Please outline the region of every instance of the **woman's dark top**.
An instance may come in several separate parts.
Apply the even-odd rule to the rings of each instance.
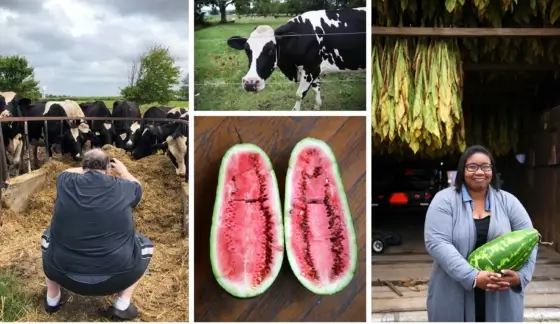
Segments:
[[[487,239],[491,215],[486,217],[481,219],[474,219],[475,223],[477,236],[475,248],[476,249],[486,243]],[[485,322],[485,290],[475,287],[475,322]]]

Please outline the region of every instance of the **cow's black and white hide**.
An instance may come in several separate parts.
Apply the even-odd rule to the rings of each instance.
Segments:
[[[335,10],[320,10],[306,12],[291,19],[285,24],[275,30],[267,25],[262,25],[255,28],[248,38],[237,36],[230,37],[226,42],[230,47],[237,50],[245,50],[249,63],[248,71],[242,79],[242,86],[246,91],[255,92],[262,91],[266,85],[266,81],[277,67],[291,81],[300,82],[296,95],[296,102],[293,109],[299,111],[301,107],[301,102],[311,87],[315,93],[315,102],[314,109],[319,110],[322,104],[320,89],[320,77],[326,74],[352,72],[360,71],[366,68],[367,55],[366,50],[366,7],[362,8],[350,8]]]
[[[88,120],[87,122],[91,130],[96,136],[96,141],[91,145],[94,147],[101,147],[108,144],[124,149],[126,145],[123,138],[127,136],[123,136],[117,132],[112,121],[108,119],[106,120]],[[104,117],[111,118],[112,114],[103,101],[96,101],[94,102],[88,102],[80,104],[80,106],[86,117]]]
[[[133,136],[140,128],[140,120],[125,120],[123,121],[114,121],[113,124],[114,132],[117,134],[119,138],[115,140],[116,146],[130,151],[133,149]],[[113,105],[112,117],[133,118],[142,118],[140,107],[136,103],[129,101],[115,101]]]
[[[19,98],[16,96],[7,106],[6,110],[0,113],[0,117],[38,117],[42,116],[49,117],[75,117],[76,119],[65,121],[52,120],[47,122],[47,127],[45,132],[44,121],[28,121],[28,133],[30,145],[34,146],[34,163],[38,166],[37,147],[42,139],[48,143],[48,148],[47,153],[51,158],[52,154],[52,146],[56,144],[60,145],[63,154],[67,154],[71,156],[76,160],[81,160],[83,153],[83,145],[88,140],[93,140],[91,132],[89,127],[82,118],[84,115],[78,104],[69,100],[57,102],[53,102],[37,101],[33,102],[27,98]],[[12,130],[11,135],[14,148],[14,158],[13,162],[14,166],[19,166],[23,150],[24,122],[12,122],[10,125]]]
[[[180,118],[181,114],[186,114],[186,109],[161,106],[153,106],[146,110],[143,115],[140,124],[135,127],[132,136],[132,157],[138,159],[153,154],[150,147],[153,143],[148,142],[145,136],[142,140],[142,135],[147,125],[159,126],[168,123],[165,121],[154,121],[149,119],[154,118],[170,118],[175,119]]]
[[[185,181],[188,182],[189,173],[188,164],[189,160],[188,147],[188,139],[189,129],[188,124],[177,122],[172,122],[161,126],[148,126],[146,129],[146,133],[150,133],[150,138],[155,138],[157,143],[152,146],[153,150],[161,149],[166,151],[166,154],[170,159],[176,169],[176,174],[184,177]],[[179,118],[188,122],[188,114],[185,113]]]

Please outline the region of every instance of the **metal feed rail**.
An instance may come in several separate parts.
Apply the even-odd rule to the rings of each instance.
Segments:
[[[154,118],[132,117],[46,117],[41,116],[39,117],[8,117],[0,118],[0,188],[4,189],[5,183],[9,179],[7,159],[2,129],[2,123],[17,122],[24,122],[24,145],[26,149],[27,163],[27,172],[31,172],[29,137],[28,130],[28,122],[33,121],[40,121],[44,122],[43,134],[44,136],[44,146],[48,151],[48,139],[46,135],[48,129],[47,122],[50,121],[78,120],[78,119],[85,120],[114,121],[126,121],[128,120],[139,121],[143,120],[161,122],[177,122],[183,124],[188,125],[189,121],[183,119],[171,118]],[[2,190],[0,190],[0,211],[2,208]],[[2,224],[1,217],[0,219],[0,227]],[[61,122],[61,134],[63,129]],[[47,153],[47,162],[49,158]]]

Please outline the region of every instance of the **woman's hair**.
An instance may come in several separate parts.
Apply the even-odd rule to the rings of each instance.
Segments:
[[[455,179],[455,186],[457,191],[460,192],[462,187],[465,183],[465,175],[466,163],[469,158],[473,155],[477,153],[481,153],[489,157],[491,165],[492,173],[492,179],[490,183],[490,186],[499,191],[501,182],[496,168],[495,161],[492,155],[489,150],[484,147],[480,145],[474,145],[469,147],[464,151],[459,160],[457,168],[457,173]]]

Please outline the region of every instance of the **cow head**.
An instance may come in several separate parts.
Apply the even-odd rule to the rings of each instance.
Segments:
[[[141,126],[139,122],[135,122],[131,125],[130,130],[130,136],[126,142],[126,148],[131,151],[135,148],[136,144],[140,141],[141,133]]]
[[[140,159],[147,156],[152,155],[157,151],[154,145],[158,143],[159,137],[159,130],[157,126],[151,125],[146,125],[142,132],[137,137],[137,142],[133,144],[135,144],[131,154],[133,159]]]
[[[93,134],[86,123],[82,123],[76,127],[72,127],[62,134],[61,142],[62,154],[69,154],[74,160],[78,161],[82,159],[83,145],[84,147],[85,142],[89,140],[93,143],[98,141],[97,137]]]
[[[277,42],[273,28],[266,25],[261,25],[254,29],[248,38],[237,36],[230,37],[227,41],[228,46],[237,50],[244,50],[247,56],[249,63],[249,69],[247,73],[242,79],[242,86],[246,91],[255,92],[262,91],[265,87],[265,83],[276,67],[277,63]]]

